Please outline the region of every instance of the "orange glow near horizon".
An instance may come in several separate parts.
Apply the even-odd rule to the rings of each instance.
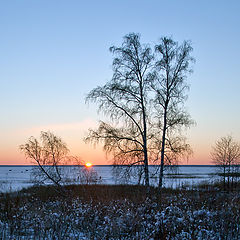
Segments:
[[[79,135],[77,131],[68,133],[62,132],[60,131],[57,135],[61,136],[68,144],[71,156],[78,156],[81,160],[82,164],[87,167],[84,163],[91,163],[91,166],[102,165],[112,165],[112,156],[106,156],[106,154],[103,150],[101,144],[97,146],[93,146],[82,141],[79,141]],[[0,141],[0,165],[31,165],[36,163],[32,160],[26,158],[24,154],[19,151],[19,145],[27,141],[28,137],[28,133],[25,135],[15,135],[13,134],[8,137],[9,138],[5,137],[4,141]],[[204,138],[199,140],[193,139],[191,143],[194,153],[188,160],[183,160],[179,162],[179,164],[190,165],[204,165],[213,164],[211,160],[210,154],[211,150],[211,143],[214,140],[206,140],[204,143]],[[71,161],[66,163],[68,165],[77,164]],[[36,132],[36,138],[38,135]],[[34,133],[31,135],[35,135]]]
[[[88,162],[85,164],[85,167],[89,168],[92,167],[92,163]]]
[[[92,164],[88,166],[90,167],[94,165],[112,165],[111,158],[106,158],[106,156],[104,152],[99,148],[97,149],[93,149],[89,147],[85,147],[85,149],[82,147],[80,150],[78,149],[74,151],[73,155],[80,156],[84,163],[84,166],[89,167],[86,165],[90,164]],[[26,157],[18,151],[13,148],[14,149],[12,149],[8,151],[0,152],[0,165],[30,165],[35,164],[33,163],[35,162],[30,159],[26,159]],[[205,151],[197,149],[194,155],[188,161],[184,160],[179,162],[180,166],[181,164],[188,165],[209,165],[213,164],[210,158],[208,151]],[[76,163],[70,162],[69,163],[65,163],[70,165]],[[91,162],[87,160],[91,158]]]

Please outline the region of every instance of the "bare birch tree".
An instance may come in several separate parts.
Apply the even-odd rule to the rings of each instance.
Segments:
[[[149,186],[149,173],[148,166],[149,162],[158,163],[161,158],[159,181],[160,188],[162,187],[163,171],[164,166],[169,164],[176,163],[179,158],[186,154],[190,153],[190,147],[186,142],[184,137],[178,134],[182,128],[190,126],[193,122],[188,114],[184,109],[184,103],[186,99],[186,91],[188,90],[187,75],[190,71],[190,63],[194,60],[190,55],[192,48],[189,42],[185,42],[181,45],[169,38],[162,38],[160,42],[155,48],[155,57],[151,52],[151,47],[141,44],[139,35],[134,33],[125,36],[124,41],[121,47],[114,47],[110,48],[115,57],[113,61],[113,76],[111,80],[102,87],[97,87],[90,92],[87,97],[87,101],[97,102],[100,111],[110,117],[113,123],[100,122],[99,126],[97,130],[90,130],[86,140],[96,142],[103,142],[105,151],[112,154],[114,158],[114,164],[118,164],[131,166],[137,164],[144,164],[145,184]]]
[[[148,107],[149,101],[147,94],[152,76],[151,71],[153,58],[150,47],[140,44],[140,35],[133,33],[125,36],[121,47],[111,47],[110,50],[114,55],[113,66],[113,76],[111,80],[103,86],[94,89],[87,95],[87,101],[98,102],[99,110],[109,116],[112,121],[115,125],[103,122],[101,122],[97,130],[91,130],[87,139],[93,141],[103,141],[104,149],[113,153],[115,163],[123,164],[126,161],[130,161],[132,164],[141,162],[144,164],[145,184],[149,186],[148,153],[147,144],[148,136]]]
[[[226,190],[226,179],[227,177],[228,188],[229,190],[230,182],[230,178],[232,178],[232,184],[233,182],[234,176],[238,173],[238,174],[240,173],[234,171],[239,168],[235,168],[240,164],[240,144],[235,141],[234,140],[232,136],[226,136],[217,141],[216,142],[215,146],[213,146],[211,154],[211,156],[213,163],[220,167],[220,174],[223,178],[224,190]]]
[[[175,153],[185,153],[189,152],[189,146],[183,141],[178,141],[178,148],[173,148],[173,143],[170,143],[180,139],[173,136],[184,126],[187,127],[193,123],[188,113],[184,110],[184,103],[187,97],[186,93],[189,87],[187,83],[187,75],[191,70],[190,63],[195,60],[191,57],[192,48],[189,42],[185,41],[179,46],[177,42],[173,41],[171,38],[163,37],[158,45],[155,46],[156,59],[157,58],[155,67],[156,71],[156,76],[151,86],[156,95],[155,100],[156,115],[159,122],[159,127],[161,130],[161,157],[159,181],[159,188],[162,188],[163,180],[163,172],[165,164],[169,157],[167,153],[167,149],[170,149],[171,155]]]
[[[56,136],[50,132],[41,132],[40,137],[40,141],[33,136],[29,138],[27,142],[19,147],[21,151],[25,154],[27,158],[31,159],[35,163],[37,164],[37,174],[39,178],[43,181],[49,180],[60,188],[62,180],[62,174],[61,170],[60,165],[65,164],[68,157],[67,155],[69,152],[66,143],[63,142],[61,138]]]

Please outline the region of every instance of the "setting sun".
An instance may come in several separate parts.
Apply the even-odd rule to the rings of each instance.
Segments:
[[[88,162],[84,165],[87,167],[92,167],[92,163]]]

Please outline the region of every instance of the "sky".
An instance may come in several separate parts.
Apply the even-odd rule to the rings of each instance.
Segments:
[[[30,136],[38,137],[41,131],[52,131],[66,142],[72,154],[80,156],[84,162],[90,161],[94,164],[111,164],[111,159],[106,157],[100,146],[95,146],[83,143],[83,138],[87,133],[88,128],[95,128],[101,117],[97,112],[96,105],[85,105],[85,97],[89,91],[111,79],[112,73],[111,63],[113,58],[108,47],[121,45],[124,35],[133,32],[141,34],[142,43],[156,44],[162,36],[170,36],[180,43],[184,40],[190,40],[194,49],[193,54],[196,60],[193,73],[188,78],[190,86],[186,107],[197,125],[187,131],[186,135],[194,153],[187,161],[183,160],[180,164],[211,164],[210,152],[212,147],[219,138],[231,134],[236,141],[240,141],[240,112],[239,108],[240,98],[240,58],[240,1],[236,0],[225,1],[221,0],[203,1],[171,0],[167,1],[157,0],[123,0],[119,1],[109,0],[76,1],[50,0],[35,1],[29,0],[0,1],[0,4],[0,164],[8,165],[15,164],[32,164],[19,150],[19,145],[25,143]]]

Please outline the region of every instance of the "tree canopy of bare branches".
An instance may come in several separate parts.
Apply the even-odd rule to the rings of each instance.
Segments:
[[[240,163],[240,145],[238,142],[234,141],[233,137],[229,135],[230,136],[222,137],[221,139],[217,140],[215,144],[212,148],[211,156],[213,163],[220,167],[222,178],[223,176],[224,190],[226,189],[226,179],[227,177],[228,189],[229,187],[230,181],[231,179],[233,184],[234,177],[238,177],[237,174],[239,174],[238,170],[238,166]]]
[[[105,150],[114,151],[114,161],[123,164],[128,158],[132,162],[141,162],[144,164],[145,178],[145,184],[149,186],[148,161],[148,155],[147,144],[148,132],[147,134],[148,109],[149,99],[147,98],[147,94],[152,75],[150,71],[152,67],[153,56],[150,47],[141,45],[140,40],[140,36],[137,34],[130,34],[125,36],[122,46],[118,47],[113,46],[110,49],[114,56],[113,65],[113,76],[111,80],[103,86],[94,89],[87,95],[87,101],[97,102],[99,105],[99,110],[108,115],[113,122],[120,123],[123,127],[117,128],[103,122],[100,123],[98,130],[92,130],[88,138],[86,139],[95,140],[103,140]],[[120,162],[116,161],[122,159]]]
[[[33,163],[37,164],[38,168],[37,167],[38,176],[42,181],[49,180],[57,186],[61,186],[62,177],[61,170],[59,166],[65,164],[67,160],[69,160],[68,156],[69,150],[67,147],[66,143],[63,142],[61,138],[57,136],[50,132],[44,132],[42,131],[40,135],[40,140],[34,137],[30,137],[26,143],[19,146],[20,150],[25,154],[27,158],[32,159]]]
[[[150,85],[156,94],[154,100],[157,118],[159,122],[159,126],[161,130],[161,157],[159,183],[159,187],[162,188],[163,170],[165,163],[165,158],[169,158],[169,155],[167,149],[171,149],[170,155],[177,157],[179,153],[189,153],[190,151],[189,145],[184,142],[182,137],[181,141],[178,135],[177,139],[174,135],[183,127],[190,127],[193,123],[189,115],[184,109],[184,103],[187,97],[187,92],[189,88],[187,81],[187,74],[191,72],[191,67],[190,65],[194,60],[191,55],[192,49],[190,42],[184,41],[180,46],[178,43],[167,37],[163,37],[155,47],[156,60],[155,67],[155,72],[156,76]],[[174,143],[177,143],[177,147],[173,149]]]
[[[95,143],[102,142],[106,152],[113,154],[113,164],[127,165],[130,166],[139,164],[144,166],[145,185],[149,186],[149,172],[148,168],[149,162],[159,165],[159,159],[161,159],[161,167],[159,185],[162,188],[163,167],[168,163],[175,161],[186,153],[190,153],[190,147],[186,142],[184,137],[179,134],[180,130],[183,126],[187,127],[191,125],[192,121],[184,109],[184,103],[186,99],[188,87],[187,81],[187,75],[190,71],[190,62],[194,61],[190,55],[192,48],[190,42],[185,42],[180,46],[170,38],[162,38],[159,44],[155,46],[155,54],[150,46],[140,42],[140,34],[130,33],[124,37],[123,44],[119,47],[112,46],[110,49],[114,57],[113,62],[113,74],[112,79],[103,86],[96,87],[87,96],[86,101],[97,103],[99,111],[103,113],[110,118],[110,122],[100,121],[98,129],[91,129],[85,141],[91,141]]]

